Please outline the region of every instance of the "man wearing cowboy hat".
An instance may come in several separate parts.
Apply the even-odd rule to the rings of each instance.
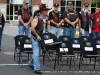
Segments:
[[[32,58],[29,63],[28,65],[31,66],[35,66],[33,67],[34,69],[34,73],[41,74],[42,74],[40,70],[40,66],[39,55],[41,51],[41,47],[39,42],[41,39],[40,35],[42,34],[44,29],[43,28],[43,24],[47,23],[46,22],[46,16],[48,12],[50,9],[51,8],[47,8],[45,4],[42,4],[40,7],[40,15],[34,17],[33,22],[32,20],[32,25],[31,29],[32,33],[32,48],[33,46],[32,50],[33,48],[33,53]],[[46,27],[45,30],[46,28],[47,32],[51,33],[49,29]]]

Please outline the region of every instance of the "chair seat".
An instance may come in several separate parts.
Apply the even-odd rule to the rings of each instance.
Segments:
[[[75,57],[75,55],[61,55],[60,53],[61,56],[66,57]]]
[[[47,44],[45,45],[49,46],[53,46],[62,44],[62,42],[56,42]]]
[[[23,51],[23,53],[34,53],[31,51]]]
[[[81,51],[73,51],[73,53],[81,53]]]
[[[90,57],[100,57],[100,55],[85,55],[83,56]]]

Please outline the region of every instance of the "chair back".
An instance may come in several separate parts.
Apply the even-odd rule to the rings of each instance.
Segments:
[[[15,47],[20,47],[20,41],[22,38],[26,38],[27,37],[28,39],[28,36],[24,35],[18,35],[14,37],[15,43]]]
[[[100,51],[100,38],[95,38],[97,39],[93,39],[92,42],[94,48],[98,51]]]
[[[45,33],[41,35],[40,36],[42,40],[40,41],[42,45],[42,46],[46,46],[48,44],[56,42],[60,42],[59,41],[55,35],[53,34],[47,33]]]
[[[30,38],[26,37],[24,39],[23,37],[20,41],[20,50],[21,52],[26,51],[32,51],[32,44],[30,40]]]
[[[91,38],[87,36],[83,36],[79,37],[79,39],[80,43],[84,41],[91,41]]]
[[[70,42],[66,41],[68,42],[64,42],[59,46],[57,51],[55,51],[59,54],[64,55],[68,54],[66,55],[73,55],[73,50]]]
[[[59,39],[60,41],[65,42],[70,40],[72,38],[69,36],[60,36]]]
[[[58,39],[54,34],[47,33],[43,33],[45,34],[40,35],[42,40],[40,42],[42,46],[43,47],[44,47],[48,50],[56,50],[57,46],[59,46],[61,43]]]
[[[96,55],[97,54],[97,50],[95,50],[91,41],[85,41],[81,43],[81,54],[86,55]]]
[[[73,51],[80,51],[80,43],[79,38],[74,38],[70,39],[70,41],[71,45],[72,44]]]

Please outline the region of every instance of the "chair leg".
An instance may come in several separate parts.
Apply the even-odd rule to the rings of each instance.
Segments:
[[[28,54],[28,62],[29,60],[29,52]]]
[[[15,59],[16,55],[17,51],[16,53],[16,49],[15,47],[14,54],[14,61]]]
[[[15,46],[14,55],[14,61],[15,59],[17,56],[16,57],[17,53],[17,48]]]
[[[96,62],[96,58],[95,56],[94,64],[94,68],[95,70]]]
[[[69,70],[71,69],[71,63],[72,57],[70,57],[70,59]]]
[[[67,58],[67,65],[68,63],[68,56]]]
[[[45,51],[43,51],[43,64],[45,64]]]
[[[80,67],[82,64],[83,57],[81,56],[80,55],[79,67],[80,70]]]
[[[54,71],[56,67],[56,62],[58,59],[57,58],[57,54],[55,57],[54,67]]]
[[[19,58],[18,62],[20,65],[20,55],[19,53]]]

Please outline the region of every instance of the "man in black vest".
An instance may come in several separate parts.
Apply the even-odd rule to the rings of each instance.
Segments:
[[[79,30],[80,36],[89,36],[89,33],[91,33],[91,28],[90,24],[91,24],[90,20],[90,16],[89,3],[85,2],[87,3],[84,3],[84,8],[83,8],[81,12],[80,10],[79,17],[80,17],[79,24]]]
[[[30,35],[30,26],[32,19],[32,13],[30,9],[28,7],[28,3],[29,1],[28,0],[24,0],[23,3],[23,7],[19,9],[18,13],[19,23],[19,35],[24,35],[24,32],[28,37],[32,37]]]
[[[42,34],[44,29],[42,28],[44,28],[43,25],[44,23],[45,25],[46,21],[47,17],[46,19],[47,16],[46,16],[48,12],[49,9],[50,11],[50,8],[46,8],[46,5],[44,4],[43,3],[40,7],[40,15],[34,17],[34,19],[33,19],[31,28],[32,34],[32,48],[33,46],[32,50],[33,48],[33,53],[32,58],[29,63],[28,65],[31,66],[35,66],[33,67],[34,69],[34,73],[41,74],[40,67],[39,55],[41,51],[41,47],[39,42],[41,39],[40,35]],[[47,30],[47,32],[51,33],[47,26],[46,27],[45,29]]]
[[[74,10],[73,5],[73,4],[70,0],[68,3],[68,7],[67,8],[64,12],[63,14],[63,18],[65,22],[64,27],[64,35],[67,36],[71,36],[69,37],[73,38],[75,37],[76,29],[76,25],[79,20],[79,18],[78,13]]]
[[[61,37],[62,33],[61,25],[63,22],[62,15],[61,14],[59,10],[58,12],[59,6],[59,4],[55,3],[54,6],[54,10],[49,13],[50,26],[50,30],[57,36],[58,39],[60,35]]]

